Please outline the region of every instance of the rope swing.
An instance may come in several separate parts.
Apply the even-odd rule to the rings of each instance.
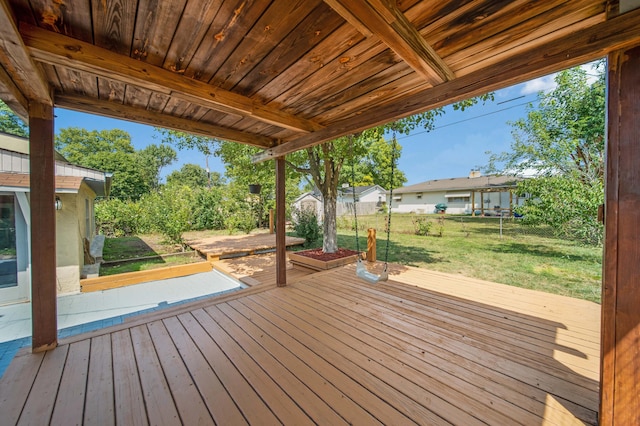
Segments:
[[[354,207],[354,219],[356,239],[356,249],[359,254],[356,267],[356,276],[370,283],[375,284],[380,281],[388,281],[388,259],[390,238],[391,212],[390,206],[387,217],[387,239],[384,262],[384,268],[381,274],[377,275],[368,271],[365,266],[361,258],[360,253],[357,216],[357,201],[355,193],[355,159],[353,153],[353,135],[350,135],[352,180],[351,184]],[[395,169],[396,133],[394,130],[391,148],[391,169],[389,185],[391,201],[393,198],[393,181]]]

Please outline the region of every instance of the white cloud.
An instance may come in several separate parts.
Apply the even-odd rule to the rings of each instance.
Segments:
[[[546,92],[552,90],[557,86],[554,80],[556,74],[552,74],[532,80],[531,80],[523,84],[521,91],[522,95],[536,94],[541,91]]]

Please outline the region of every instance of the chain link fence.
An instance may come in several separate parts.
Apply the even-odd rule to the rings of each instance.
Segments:
[[[485,235],[489,238],[516,238],[520,236],[534,236],[546,238],[558,238],[552,227],[542,225],[534,226],[525,224],[521,218],[504,216],[491,216],[485,217],[465,215],[429,215],[407,214],[392,214],[391,233],[397,233],[453,237],[458,236],[464,237]],[[365,231],[369,228],[374,228],[379,232],[386,232],[386,226],[387,218],[386,214],[362,215],[358,212],[358,225],[359,231]],[[338,217],[338,229],[355,230],[355,224],[352,216]]]

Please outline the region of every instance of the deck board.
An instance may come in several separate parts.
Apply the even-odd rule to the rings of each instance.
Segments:
[[[596,424],[598,402],[599,324],[592,321],[600,312],[597,304],[472,279],[394,265],[389,282],[372,285],[356,279],[353,266],[302,276],[284,289],[261,284],[251,290],[144,316],[131,323],[79,336],[44,355],[24,353],[16,358],[0,383],[0,412],[16,422],[27,423],[43,418],[66,424],[387,424],[514,424],[553,425]],[[16,393],[5,391],[11,385]]]
[[[275,250],[276,244],[275,234],[265,233],[260,233],[256,234],[236,235],[218,235],[193,239],[186,238],[186,243],[193,249],[206,256],[207,260],[212,261],[227,257],[246,254],[253,254],[273,250]],[[285,243],[286,247],[301,245],[305,242],[305,238],[286,236]]]
[[[174,404],[170,389],[159,361],[148,329],[144,326],[138,326],[130,329],[134,352],[140,373],[140,379],[150,424],[180,424],[180,418],[177,410]]]
[[[116,424],[139,425],[144,425],[148,424],[148,418],[146,412],[139,373],[136,363],[133,346],[129,330],[121,330],[112,334],[112,352],[114,395],[115,414]]]
[[[69,345],[69,350],[52,416],[51,420],[51,424],[70,425],[82,424],[86,387],[90,347],[90,341],[87,340]]]

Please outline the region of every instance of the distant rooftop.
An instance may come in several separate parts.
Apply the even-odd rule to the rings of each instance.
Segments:
[[[503,188],[515,187],[517,183],[524,179],[513,176],[505,176],[487,175],[489,176],[469,177],[459,177],[455,178],[431,180],[399,188],[394,190],[394,194],[425,192],[451,191],[458,190],[495,190]]]

